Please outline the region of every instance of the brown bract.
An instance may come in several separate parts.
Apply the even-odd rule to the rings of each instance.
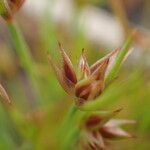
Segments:
[[[3,0],[4,2],[3,1],[4,5],[5,9],[4,7],[4,13],[2,15],[3,18],[8,21],[12,20],[14,15],[15,15],[15,14],[21,7],[25,0]]]
[[[117,114],[120,110],[118,110],[111,113],[109,112],[107,112],[103,114],[97,113],[93,113],[84,120],[84,125],[82,125],[81,141],[81,146],[82,144],[83,149],[88,150],[103,150],[107,149],[107,145],[109,144],[109,140],[115,140],[129,138],[133,137],[132,135],[125,131],[120,127],[123,125],[131,124],[135,123],[134,121],[130,120],[126,120],[112,119],[113,116]]]
[[[6,91],[0,83],[0,95],[3,100],[7,103],[10,104],[11,102],[9,97]]]
[[[90,67],[89,65],[86,58],[85,53],[83,48],[81,56],[79,60],[78,71],[77,69],[76,73],[71,62],[68,56],[63,48],[59,42],[59,50],[61,55],[62,61],[62,66],[58,67],[52,59],[51,55],[48,55],[48,59],[51,66],[60,84],[66,92],[72,96],[76,98],[76,104],[79,106],[83,105],[86,101],[90,101],[93,100],[100,95],[103,91],[105,87],[105,80],[111,69],[114,63],[119,51],[119,49],[114,50],[109,53],[109,54],[102,58],[92,65]]]

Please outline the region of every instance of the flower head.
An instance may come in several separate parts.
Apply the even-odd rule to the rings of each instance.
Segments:
[[[134,121],[130,120],[126,120],[112,119],[113,116],[117,114],[120,110],[117,110],[112,113],[106,112],[104,114],[94,113],[89,116],[85,119],[84,124],[82,127],[83,130],[81,134],[81,144],[85,150],[105,150],[107,146],[108,144],[109,146],[109,140],[112,140],[121,139],[134,137],[132,135],[125,131],[120,127],[123,125],[136,123]]]
[[[12,20],[12,19],[14,15],[20,8],[24,2],[26,0],[1,0],[0,5],[1,9],[1,13],[0,11],[2,17],[6,20],[9,21],[7,20]]]
[[[50,55],[48,57],[51,66],[60,84],[67,93],[70,94],[76,98],[76,103],[79,107],[87,101],[89,101],[93,100],[100,95],[103,91],[106,85],[105,84],[105,80],[111,69],[114,63],[119,51],[119,49],[113,51],[92,65],[90,67],[89,65],[86,58],[85,53],[83,48],[82,52],[81,57],[80,56],[78,70],[79,75],[75,72],[72,64],[68,56],[63,48],[59,42],[59,48],[63,62],[62,60],[62,65],[59,69],[57,66],[53,61]]]

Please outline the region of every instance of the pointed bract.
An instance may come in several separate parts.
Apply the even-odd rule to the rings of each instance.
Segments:
[[[130,124],[128,125],[133,124],[135,124],[135,121],[131,120],[125,120],[117,119],[119,120],[115,119],[112,119],[108,121],[101,130],[101,132],[105,138],[117,139],[130,138],[134,136],[130,134],[122,129],[121,128],[122,125],[125,125]]]
[[[135,124],[137,123],[133,120],[117,119],[119,120],[115,119],[111,119],[106,125],[117,126],[130,125]]]
[[[0,83],[0,95],[6,103],[10,104],[11,102],[11,101],[6,91]]]
[[[108,58],[104,60],[99,67],[98,67],[93,71],[91,75],[94,76],[96,76],[96,80],[104,80],[105,73],[108,65],[109,63],[109,58]]]
[[[115,62],[117,56],[119,52],[119,49],[115,50],[112,52],[112,56],[111,54],[109,58],[109,63],[105,74],[105,78],[106,78],[113,66]]]
[[[111,127],[104,126],[104,127],[99,130],[99,131],[102,135],[104,138],[115,140],[118,139],[130,138],[133,137],[132,135],[122,129],[118,127],[113,127],[109,126]]]
[[[108,59],[109,59],[109,62],[106,70],[105,77],[106,78],[113,66],[120,50],[121,49],[116,49],[114,50],[108,54],[104,57],[99,60],[90,67],[90,71],[93,72],[100,66],[101,66],[104,61]],[[128,52],[124,58],[122,63],[126,60],[131,53],[133,49],[131,47]]]
[[[87,116],[85,120],[86,120],[85,122],[86,128],[91,129],[89,130],[94,130],[100,128],[105,124],[107,124],[107,123],[111,118],[111,121],[113,117],[119,113],[122,109],[119,109],[112,112],[106,111],[101,112],[101,111],[94,112],[92,113],[88,116]]]
[[[90,67],[91,72],[94,72],[104,61],[114,55],[118,52],[118,50],[114,50],[108,54],[104,57],[100,59],[96,62]]]
[[[81,144],[84,150],[105,150],[106,148],[105,142],[104,141],[101,135],[102,134],[100,134],[97,132],[85,132],[87,133],[83,133],[83,139],[81,140]]]
[[[82,49],[82,53],[79,61],[79,70],[80,80],[89,76],[90,74],[90,70],[85,54],[84,49]]]
[[[66,53],[62,47],[60,43],[59,44],[59,50],[60,50],[63,61],[63,71],[64,75],[68,80],[74,84],[78,83],[77,82],[77,78],[74,70],[71,62],[69,58]]]
[[[74,93],[74,84],[67,79],[62,73],[62,72],[56,65],[53,61],[50,55],[48,55],[48,59],[52,69],[56,76],[58,81],[59,81],[60,84],[67,93],[71,95]]]

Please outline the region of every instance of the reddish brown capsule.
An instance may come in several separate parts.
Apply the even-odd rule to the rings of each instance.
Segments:
[[[59,48],[61,55],[63,62],[62,60],[62,65],[61,67],[57,67],[57,66],[53,61],[50,55],[48,57],[51,66],[59,82],[64,89],[68,94],[70,94],[76,98],[76,103],[79,107],[87,101],[89,101],[93,100],[100,95],[103,91],[105,87],[105,79],[107,76],[113,65],[119,51],[119,49],[113,51],[107,55],[103,58],[99,60],[91,66],[90,67],[88,63],[83,48],[82,53],[79,61],[78,70],[78,76],[77,74],[74,70],[73,66],[68,56],[65,51],[62,47],[60,43],[59,44]]]
[[[21,7],[25,0],[2,0],[1,5],[3,7],[3,11],[1,15],[5,20],[9,21],[13,19],[13,17],[15,14]]]

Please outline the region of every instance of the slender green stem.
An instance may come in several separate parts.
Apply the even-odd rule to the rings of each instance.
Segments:
[[[79,126],[83,117],[89,112],[80,111],[77,107],[73,105],[67,115],[64,121],[63,128],[62,127],[63,131],[64,132],[60,133],[61,135],[61,139],[59,139],[63,142],[60,145],[60,146],[59,150],[70,150],[71,147],[75,142],[78,138],[80,131]]]
[[[13,119],[11,109],[11,105],[7,105],[3,104],[4,105],[0,106],[0,113],[2,113],[4,118],[1,118],[1,122],[3,119],[3,122],[5,126],[8,131],[9,135],[12,139],[16,147],[20,148],[22,146],[23,142],[24,139],[19,130],[16,124]]]
[[[8,22],[8,28],[10,32],[13,43],[15,47],[17,53],[20,58],[21,64],[24,69],[31,78],[33,78],[35,74],[34,71],[34,63],[31,56],[29,49],[25,41],[25,40],[22,35],[21,31],[19,29],[19,27],[18,27],[16,22]]]
[[[125,58],[125,57],[128,52],[131,45],[132,44],[135,32],[133,32],[129,37],[121,49],[118,55],[112,68],[105,81],[106,85],[107,84],[113,80],[115,78],[119,71],[124,58]]]
[[[59,132],[60,133],[58,133],[60,138],[64,137],[64,135],[65,135],[67,130],[69,130],[72,126],[74,121],[72,120],[74,120],[78,109],[77,108],[75,105],[72,105],[70,108],[70,109],[67,113],[62,124],[62,126]]]
[[[33,60],[28,46],[18,26],[16,22],[12,21],[7,23],[8,27],[11,37],[13,43],[16,50],[16,52],[18,56],[20,59],[21,65],[22,67],[25,71],[29,79],[33,89],[34,89],[35,94],[36,98],[36,102],[34,102],[36,106],[37,101],[39,103],[41,100],[39,92],[40,91],[37,83],[37,78],[35,66],[34,60]]]
[[[74,128],[68,131],[66,136],[64,136],[66,137],[62,139],[63,142],[59,150],[70,150],[70,149],[72,145],[77,139],[79,135],[79,129],[76,127],[74,127]]]

